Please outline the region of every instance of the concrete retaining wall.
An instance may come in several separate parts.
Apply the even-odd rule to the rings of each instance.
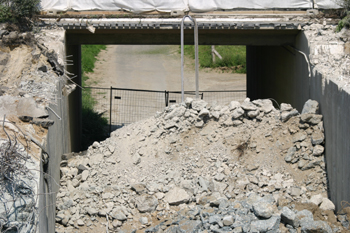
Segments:
[[[40,184],[40,193],[44,193],[47,195],[41,195],[39,202],[40,215],[39,218],[39,225],[40,233],[55,232],[56,193],[58,192],[60,179],[60,165],[62,153],[63,154],[71,151],[71,146],[69,134],[69,124],[68,97],[64,96],[61,91],[64,84],[59,82],[58,87],[58,96],[57,105],[50,104],[50,107],[60,116],[61,120],[49,110],[49,118],[55,121],[54,125],[49,128],[46,143],[46,147],[49,157],[49,163],[41,165],[42,170],[49,175],[41,175]]]
[[[350,201],[350,174],[348,170],[350,166],[350,146],[348,138],[350,134],[350,123],[348,119],[350,111],[349,105],[350,101],[349,93],[339,90],[337,85],[330,81],[323,86],[321,81],[326,78],[316,71],[312,71],[312,75],[309,79],[308,65],[303,55],[290,47],[276,46],[247,46],[247,94],[251,99],[266,98],[273,98],[279,103],[289,103],[301,111],[306,100],[311,99],[317,100],[320,104],[320,112],[324,117],[324,124],[326,139],[325,151],[326,158],[327,170],[329,181],[329,194],[331,199],[339,210],[341,207],[341,201]],[[300,32],[296,38],[294,47],[308,55],[310,54],[308,40],[303,32]]]

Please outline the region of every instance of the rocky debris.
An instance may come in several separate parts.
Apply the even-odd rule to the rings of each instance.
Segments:
[[[318,115],[311,110],[301,115],[288,104],[281,104],[281,110],[276,110],[270,100],[246,100],[242,103],[233,100],[228,106],[211,106],[202,100],[198,101],[188,98],[184,103],[170,106],[156,116],[124,127],[113,132],[110,138],[100,143],[95,142],[85,154],[63,157],[68,159],[61,168],[61,188],[57,196],[57,215],[66,217],[57,218],[57,232],[71,232],[81,228],[81,219],[92,232],[106,227],[121,232],[130,232],[130,229],[149,232],[277,232],[285,230],[311,232],[321,226],[336,232],[344,229],[347,219],[341,216],[342,222],[337,222],[333,217],[326,218],[316,212],[328,211],[329,216],[335,216],[327,198],[327,182],[322,148],[324,139],[322,120],[316,124],[302,120],[302,115],[310,114],[312,118]],[[318,194],[322,200],[314,204]]]
[[[310,50],[310,54],[309,56],[311,64],[317,72],[322,74],[324,79],[332,81],[337,84],[340,89],[343,89],[349,92],[350,75],[348,67],[350,66],[350,54],[348,49],[350,44],[349,30],[344,28],[340,33],[336,33],[336,25],[331,25],[327,24],[325,19],[318,22],[303,27],[304,32],[309,42]]]

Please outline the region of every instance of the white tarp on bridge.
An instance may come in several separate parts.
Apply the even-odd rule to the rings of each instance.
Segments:
[[[69,10],[82,11],[94,10],[111,11],[125,10],[135,12],[143,12],[152,11],[169,12],[175,10],[181,10],[185,11],[189,10],[195,12],[202,12],[220,10],[245,9],[308,9],[317,8],[321,9],[340,8],[335,4],[334,0],[41,0],[41,6],[44,11],[49,11],[53,10],[60,11],[65,11]]]

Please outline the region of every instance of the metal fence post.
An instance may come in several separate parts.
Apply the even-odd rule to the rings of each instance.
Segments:
[[[169,91],[166,91],[165,89],[165,106],[168,107],[169,99]]]
[[[196,19],[195,19],[188,15],[186,15],[182,18],[181,25],[181,100],[183,103],[184,99],[184,21],[187,17],[188,18],[194,23],[194,33],[195,57],[195,71],[196,95],[196,99],[200,98],[199,97],[199,82],[198,77],[199,73],[198,66],[199,68],[198,48],[198,25]]]
[[[112,96],[113,88],[111,85],[110,90],[110,117],[109,132],[111,135],[112,127]]]

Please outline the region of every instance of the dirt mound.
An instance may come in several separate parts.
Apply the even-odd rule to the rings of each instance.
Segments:
[[[329,211],[334,214],[334,205],[327,197],[327,183],[324,159],[324,140],[322,116],[317,114],[318,102],[308,100],[301,115],[288,104],[282,104],[280,110],[276,110],[270,100],[256,100],[252,102],[248,99],[241,103],[233,100],[229,106],[211,106],[201,100],[193,100],[189,98],[184,103],[170,106],[153,117],[124,127],[113,132],[110,138],[100,143],[95,142],[84,155],[76,156],[62,162],[61,173],[61,189],[57,196],[57,232],[69,232],[78,229],[82,232],[100,231],[107,224],[111,231],[130,232],[134,230],[153,232],[173,232],[177,231],[194,232],[205,229],[214,232],[230,231],[239,232],[249,232],[254,229],[260,232],[274,232],[287,229],[332,229],[344,229],[340,223],[326,218],[315,214]],[[312,204],[317,210],[305,210],[295,203]]]

